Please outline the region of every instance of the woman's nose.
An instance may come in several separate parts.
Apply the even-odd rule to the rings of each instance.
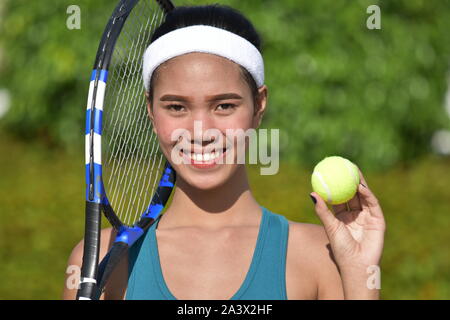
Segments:
[[[216,124],[215,121],[209,113],[202,110],[194,113],[190,120],[188,125],[188,129],[190,133],[192,138],[197,141],[202,141],[206,139],[202,138],[205,136],[205,132],[216,128]]]
[[[217,138],[221,133],[217,126],[215,119],[207,112],[201,111],[203,112],[196,112],[191,119],[188,130],[190,134],[191,140],[191,144],[197,148],[203,148],[215,142]]]

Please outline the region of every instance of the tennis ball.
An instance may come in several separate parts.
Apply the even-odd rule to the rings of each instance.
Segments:
[[[342,157],[336,156],[330,156],[319,162],[314,168],[311,180],[313,190],[321,196],[324,200],[330,204],[335,205],[344,203],[353,198],[357,190],[360,180],[357,166],[350,161]]]

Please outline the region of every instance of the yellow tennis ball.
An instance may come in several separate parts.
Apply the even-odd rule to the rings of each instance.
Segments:
[[[340,156],[330,156],[319,162],[314,168],[311,180],[313,190],[317,193],[327,202],[332,205],[341,204],[346,202],[353,198],[356,193],[360,180],[357,166],[350,161]]]

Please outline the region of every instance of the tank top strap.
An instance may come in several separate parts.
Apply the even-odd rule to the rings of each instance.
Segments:
[[[251,300],[287,300],[286,285],[286,261],[288,234],[288,220],[283,216],[272,212],[265,208],[263,209],[265,220],[260,231],[261,235],[254,252],[260,251],[258,255],[253,257],[257,260],[253,268],[251,267],[247,276],[249,282],[244,290],[232,299]]]
[[[155,276],[156,272],[155,267],[154,255],[153,248],[157,246],[151,242],[156,240],[155,232],[161,216],[159,216],[155,222],[133,246],[129,249],[128,262],[129,272],[128,285],[126,293],[126,300],[164,300],[168,299],[161,291],[159,288],[159,281]]]

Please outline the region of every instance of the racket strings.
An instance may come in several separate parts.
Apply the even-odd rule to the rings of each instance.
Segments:
[[[134,126],[129,135],[125,137],[122,147],[129,146],[121,159],[115,163],[117,167],[121,166],[125,170],[126,174],[121,176],[116,181],[122,187],[117,191],[122,191],[120,195],[121,195],[116,202],[117,210],[123,217],[121,218],[131,225],[130,219],[135,220],[135,218],[131,218],[130,215],[133,210],[137,216],[137,212],[142,211],[142,206],[139,206],[139,203],[135,203],[137,194],[139,194],[142,201],[142,192],[138,193],[137,190],[143,191],[144,187],[138,184],[142,180],[142,176],[138,176],[137,173],[149,172],[141,169],[142,158],[148,158],[148,151],[139,147],[139,137],[145,140],[149,140],[149,135],[142,136],[138,129],[138,126]],[[136,113],[130,113],[133,117],[129,118],[129,123],[141,123],[142,117],[138,119]],[[134,158],[134,162],[132,158],[126,159],[126,154],[130,154]],[[147,133],[151,132],[147,126],[141,126],[144,130],[147,129]],[[126,99],[133,100],[139,97],[129,96]],[[141,81],[127,82],[131,85],[135,85],[135,83]],[[134,199],[129,199],[130,195],[135,195]],[[143,119],[147,120],[144,112]],[[129,93],[131,88],[126,88]],[[127,203],[136,205],[127,205]],[[139,159],[139,154],[142,155]],[[139,153],[136,152],[137,149]]]
[[[139,154],[140,158],[134,164],[131,170],[133,171],[134,181],[128,181],[130,182],[128,187],[135,186],[132,193],[133,197],[131,200],[132,203],[136,203],[139,209],[132,211],[130,206],[127,208],[126,217],[130,217],[133,213],[135,215],[130,219],[136,221],[148,205],[149,199],[144,200],[144,191],[149,189],[149,185],[145,185],[146,180],[145,178],[149,176],[149,173],[153,173],[148,182],[153,182],[151,186],[153,191],[156,186],[157,179],[159,176],[159,170],[155,170],[154,164],[159,163],[159,165],[162,159],[161,156],[159,162],[155,158],[150,162],[151,166],[146,166],[145,170],[142,170],[137,164],[142,162],[149,154],[149,150],[151,150],[150,155],[153,155],[158,144],[153,132],[141,125],[141,133],[145,135],[145,140],[149,140],[153,143],[147,143],[145,146],[145,150]],[[140,78],[141,72],[138,68],[139,78],[131,84],[135,87],[142,88],[142,83]],[[149,123],[146,112],[140,113],[140,118],[135,120],[139,122],[142,121]],[[142,37],[141,44],[145,45],[150,41]],[[137,35],[143,35],[142,30]],[[139,58],[143,55],[139,52]],[[153,192],[148,193],[153,195]],[[159,166],[156,168],[160,168],[160,164]],[[138,92],[137,90],[133,92]]]
[[[105,96],[102,143],[103,153],[105,160],[103,165],[105,190],[111,205],[121,221],[127,225],[133,225],[147,208],[156,189],[163,166],[163,156],[159,150],[158,141],[152,129],[151,123],[148,117],[142,81],[142,56],[149,43],[152,32],[164,20],[164,13],[153,1],[141,0],[132,11],[125,24],[117,41],[109,69],[108,83]]]
[[[138,177],[136,173],[138,163],[140,163],[139,158],[134,161],[130,161],[126,162],[128,167],[127,174],[128,181],[124,181],[124,175],[119,182],[122,185],[124,189],[117,205],[117,211],[125,214],[124,220],[129,220],[131,208],[135,211],[138,209],[134,206],[129,206],[124,209],[126,197],[132,194],[137,195],[137,192],[132,193],[133,189],[139,189],[140,187],[136,182]],[[135,132],[140,128],[137,126],[133,126],[134,130],[130,132],[125,141],[125,145],[130,146],[129,152],[134,156],[136,155],[136,150],[139,145],[139,141],[136,139],[140,136],[139,132]],[[134,74],[137,70],[133,70],[133,66],[138,66],[138,63],[131,63],[130,57],[134,57],[136,55],[135,51],[139,44],[140,43],[135,41],[129,48],[131,53],[128,56],[128,61],[126,61],[126,65],[131,65],[129,72]],[[134,77],[132,80],[125,83],[131,88],[125,88],[128,94],[132,93],[136,94],[137,92],[135,89],[137,83],[140,83],[138,77]],[[140,123],[141,119],[136,118],[137,113],[128,114],[134,117],[130,118],[129,123]],[[139,97],[127,95],[126,100],[128,101],[138,101]],[[140,32],[136,32],[132,34],[143,34]],[[145,151],[140,153],[144,155]],[[130,203],[134,203],[132,199]],[[147,129],[144,125],[144,129]]]

